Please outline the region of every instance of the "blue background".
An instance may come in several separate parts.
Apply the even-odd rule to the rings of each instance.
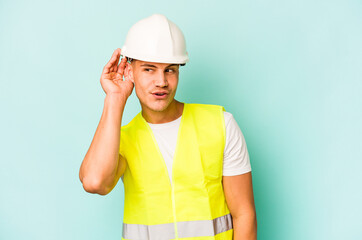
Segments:
[[[105,95],[99,81],[102,69],[116,48],[121,48],[128,30],[135,22],[154,13],[164,14],[181,28],[186,38],[190,61],[181,71],[176,99],[181,101],[223,105],[236,119],[245,137],[251,161],[258,226],[258,240],[362,239],[362,195],[361,191],[362,175],[362,110],[362,2],[357,0],[253,1],[84,1],[54,1],[36,0],[32,1],[0,0],[0,107],[1,111],[0,158],[0,240],[42,239],[120,239],[122,231],[123,203],[123,185],[121,181],[110,194],[103,196],[85,192],[78,177],[80,165],[90,144],[101,116]],[[127,103],[122,124],[128,123],[141,109],[134,90]]]

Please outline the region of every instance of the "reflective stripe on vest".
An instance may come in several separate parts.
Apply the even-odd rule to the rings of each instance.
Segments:
[[[232,220],[231,213],[211,220],[190,221],[178,222],[177,223],[178,238],[198,237],[209,236],[215,236],[215,235],[232,229]],[[123,223],[123,238],[128,239],[135,239],[164,240],[175,239],[175,234],[174,223],[161,224],[151,225],[131,224],[127,224]]]

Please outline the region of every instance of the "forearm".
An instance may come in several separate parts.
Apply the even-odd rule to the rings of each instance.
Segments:
[[[233,217],[233,221],[234,235],[233,240],[257,240],[257,225],[256,214],[247,214],[234,218]]]
[[[82,163],[79,174],[80,179],[85,189],[91,192],[105,192],[105,189],[112,186],[118,166],[118,156],[120,140],[120,131],[123,112],[126,100],[117,94],[114,94],[105,96],[103,112],[98,126],[90,146]]]

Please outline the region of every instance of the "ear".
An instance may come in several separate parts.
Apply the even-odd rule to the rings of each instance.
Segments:
[[[127,62],[126,65],[125,71],[124,72],[124,76],[126,80],[129,80],[134,83],[134,82],[133,72],[131,64]]]

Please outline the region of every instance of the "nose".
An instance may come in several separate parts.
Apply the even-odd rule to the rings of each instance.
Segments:
[[[168,85],[167,79],[166,78],[165,73],[161,72],[162,73],[159,73],[156,77],[154,81],[155,86],[160,87],[167,87]]]

